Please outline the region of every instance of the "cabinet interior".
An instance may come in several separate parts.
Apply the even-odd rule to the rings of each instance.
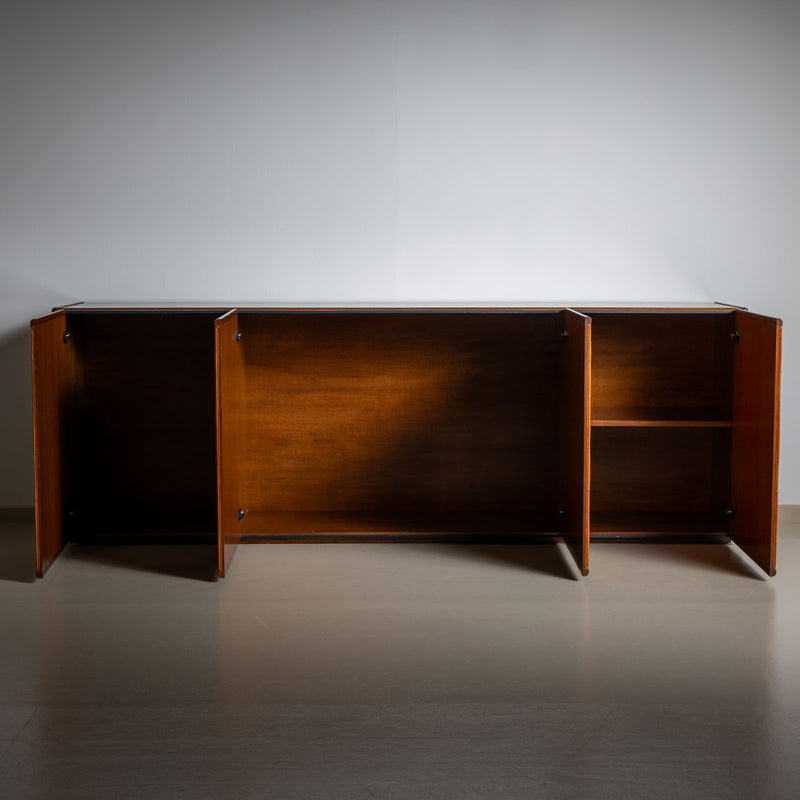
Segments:
[[[244,534],[274,536],[331,534],[518,533],[557,531],[562,318],[557,312],[503,313],[377,313],[239,312],[243,376],[240,489]],[[70,313],[68,323],[76,361],[66,448],[70,468],[66,477],[67,521],[74,540],[108,534],[147,535],[214,534],[216,527],[216,480],[213,312],[166,313]],[[730,492],[729,464],[732,386],[731,315],[724,313],[592,313],[592,529],[593,533],[726,532]]]
[[[728,533],[729,527],[733,370],[733,314],[724,312],[606,313],[592,313],[592,443],[591,526],[593,534],[637,534]]]
[[[556,465],[560,327],[557,313],[378,313],[238,313],[244,373],[241,492],[246,509],[243,534],[280,535],[495,532],[518,533],[554,530],[557,522]]]
[[[216,536],[217,515],[214,351],[213,312],[168,314],[127,312],[123,313],[68,313],[69,345],[74,354],[74,369],[69,395],[64,439],[65,459],[65,522],[70,539],[77,542],[115,535],[119,537]]]

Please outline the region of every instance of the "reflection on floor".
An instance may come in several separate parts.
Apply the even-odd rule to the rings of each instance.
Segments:
[[[225,581],[215,581],[212,547],[67,548],[43,581],[33,581],[32,525],[20,520],[0,524],[0,793],[5,798],[349,798],[548,798],[792,798],[800,796],[800,643],[795,615],[800,604],[800,523],[781,524],[777,578],[767,579],[730,545],[593,544],[590,577],[580,579],[560,545],[308,544],[243,544]]]

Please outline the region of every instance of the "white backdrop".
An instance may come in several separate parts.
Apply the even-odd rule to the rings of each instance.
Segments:
[[[800,383],[795,366],[800,339],[798,256],[799,251],[800,6],[771,0],[662,0],[352,2],[348,0],[72,2],[5,2],[0,44],[0,507],[32,504],[28,320],[58,303],[82,300],[410,301],[728,301],[785,319],[780,503],[800,504]]]

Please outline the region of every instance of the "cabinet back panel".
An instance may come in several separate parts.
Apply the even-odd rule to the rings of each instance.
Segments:
[[[690,417],[690,409],[730,420],[732,397],[732,313],[682,313],[662,312],[640,313],[614,313],[592,312],[592,404],[597,409],[659,409],[674,414],[676,410],[686,409],[688,413],[679,416]]]
[[[440,512],[550,509],[555,503],[556,433],[560,328],[556,313],[345,313],[240,313],[247,407],[244,413],[244,494],[250,511],[290,512],[317,509],[332,512],[377,512],[377,519],[403,512],[433,518]]]
[[[216,462],[214,352],[214,313],[159,314],[155,313],[78,313],[69,315],[71,343],[75,348],[77,367],[70,414],[68,497],[72,539],[82,534],[126,533],[133,534],[213,533],[216,529]]]
[[[592,434],[592,468],[591,511],[697,511],[712,512],[723,517],[729,502],[730,486],[730,429],[718,428],[595,428]]]

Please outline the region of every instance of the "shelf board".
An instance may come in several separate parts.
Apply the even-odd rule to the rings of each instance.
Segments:
[[[685,407],[679,408],[631,407],[616,407],[612,408],[592,408],[592,427],[732,427],[731,417],[725,415],[719,408],[698,408]]]
[[[356,537],[432,536],[470,534],[499,535],[506,534],[552,534],[557,521],[537,511],[490,512],[484,511],[464,512],[421,511],[414,513],[390,510],[369,512],[318,510],[271,511],[250,510],[244,518],[242,534],[246,536],[287,537]]]
[[[728,520],[722,514],[705,511],[635,510],[637,511],[592,511],[590,527],[592,535],[596,534],[628,536],[703,534],[728,535],[729,529]]]

